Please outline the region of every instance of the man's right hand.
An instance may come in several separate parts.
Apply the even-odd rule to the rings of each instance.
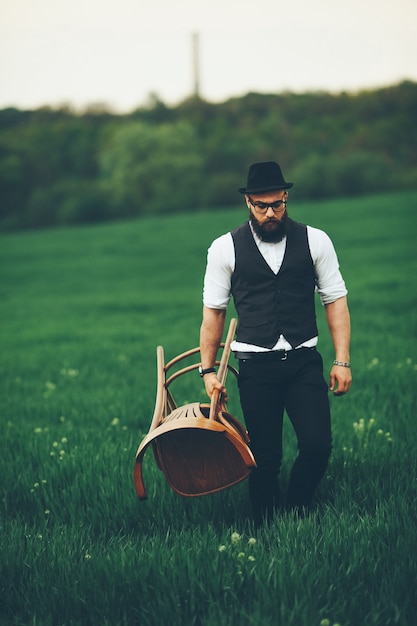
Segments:
[[[211,374],[206,374],[203,378],[207,395],[211,398],[215,389],[218,389],[223,396],[224,401],[227,402],[228,399],[226,387],[221,384],[215,373],[209,373]]]

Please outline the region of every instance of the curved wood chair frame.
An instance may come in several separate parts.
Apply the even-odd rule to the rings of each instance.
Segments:
[[[226,404],[221,394],[216,390],[209,405],[196,402],[177,407],[170,389],[171,383],[181,376],[198,368],[200,363],[188,365],[169,375],[169,370],[183,360],[199,352],[199,347],[184,352],[165,364],[163,346],[157,346],[157,392],[154,412],[149,431],[139,446],[134,467],[134,482],[137,495],[140,500],[146,500],[147,496],[143,481],[142,464],[145,452],[151,445],[158,468],[163,472],[170,487],[179,495],[195,497],[214,493],[232,486],[247,478],[256,464],[249,446],[249,438],[241,422],[226,410]],[[220,344],[223,349],[221,360],[216,362],[219,367],[217,376],[224,385],[228,370],[238,377],[236,369],[228,364],[230,349],[236,326],[236,320],[232,318],[225,343]]]

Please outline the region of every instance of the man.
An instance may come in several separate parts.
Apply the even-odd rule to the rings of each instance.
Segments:
[[[200,335],[201,371],[209,397],[217,387],[227,399],[227,391],[217,378],[214,364],[223,333],[227,306],[232,295],[238,318],[236,337],[231,346],[239,363],[238,384],[241,404],[257,467],[249,477],[249,490],[255,524],[257,528],[282,505],[279,477],[282,458],[282,429],[284,408],[288,415],[297,437],[298,454],[291,471],[287,493],[286,506],[302,515],[307,511],[316,488],[326,470],[332,446],[328,387],[324,379],[322,358],[316,349],[318,334],[316,323],[314,295],[317,291],[325,308],[327,321],[335,350],[335,358],[330,374],[330,389],[337,397],[345,394],[351,386],[350,356],[350,320],[346,297],[347,291],[339,269],[337,257],[330,239],[323,231],[299,223],[289,218],[287,209],[288,191],[294,184],[285,181],[279,164],[274,162],[253,163],[249,170],[246,187],[238,189],[244,195],[249,212],[249,221],[215,240],[209,249],[204,284],[204,308]]]

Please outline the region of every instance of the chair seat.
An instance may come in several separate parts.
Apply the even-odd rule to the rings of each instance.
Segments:
[[[232,486],[245,479],[254,467],[255,463],[247,442],[229,419],[227,414],[223,414],[221,421],[210,420],[201,413],[198,402],[180,407],[171,413],[160,426],[147,435],[139,447],[135,469],[135,485],[139,499],[147,499],[144,491],[141,467],[141,461],[148,446],[152,445],[158,466],[163,472],[168,483],[175,492],[184,496],[200,496],[214,493]]]

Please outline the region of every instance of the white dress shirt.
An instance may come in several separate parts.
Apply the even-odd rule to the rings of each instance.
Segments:
[[[206,307],[214,309],[227,309],[231,296],[231,279],[235,266],[235,251],[232,237],[230,232],[214,240],[208,251],[203,293],[203,302]],[[316,291],[319,295],[323,305],[331,303],[347,294],[347,290],[339,268],[337,256],[333,245],[327,234],[319,229],[307,226],[308,241],[316,277]],[[283,260],[286,247],[286,237],[279,243],[265,243],[252,231],[255,241],[263,257],[275,274],[279,273]],[[267,351],[268,349],[261,347],[233,341],[230,349],[236,351]],[[282,334],[272,350],[292,350],[291,346]],[[318,338],[314,337],[297,347],[312,347],[317,344]]]

